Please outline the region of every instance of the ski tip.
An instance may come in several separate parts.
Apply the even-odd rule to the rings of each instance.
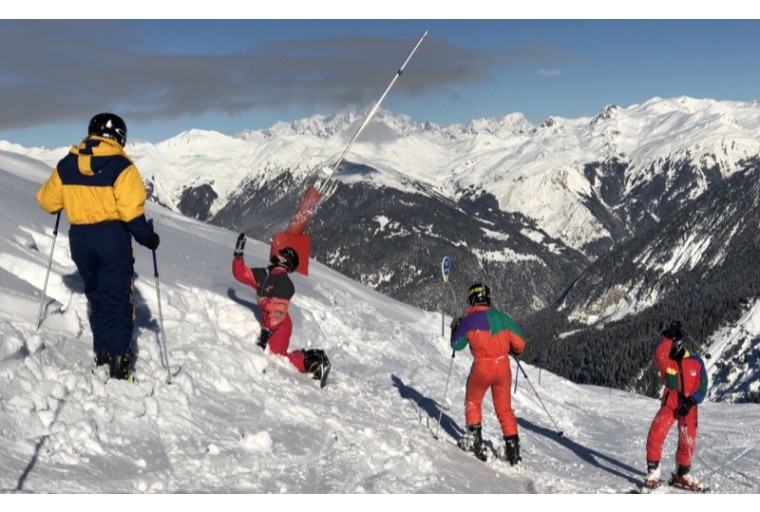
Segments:
[[[637,486],[633,488],[628,491],[629,494],[651,494],[661,487],[662,483],[659,482],[655,484],[647,483]]]
[[[320,389],[324,388],[326,386],[328,377],[329,374],[331,369],[331,364],[326,364],[328,365],[323,365],[320,381]]]
[[[710,488],[702,484],[694,487],[685,485],[680,483],[676,481],[676,475],[672,474],[670,479],[667,483],[668,486],[673,488],[695,493],[702,493],[702,494],[710,492]]]

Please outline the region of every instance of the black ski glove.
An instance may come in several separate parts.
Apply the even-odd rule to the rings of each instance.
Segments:
[[[680,416],[685,416],[689,413],[691,408],[697,403],[692,397],[686,396],[680,393],[679,394],[679,406],[677,410],[676,409],[676,414]]]
[[[450,326],[452,334],[456,329],[461,321],[461,317],[457,317],[452,319]]]
[[[141,245],[151,250],[155,250],[159,247],[160,240],[159,236],[153,231],[148,237],[141,241],[138,241]]]
[[[234,259],[242,258],[244,254],[244,250],[246,239],[244,232],[240,234],[237,240],[234,252]]]

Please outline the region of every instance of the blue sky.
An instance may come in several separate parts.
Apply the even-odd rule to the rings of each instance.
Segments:
[[[625,107],[656,97],[688,96],[724,100],[752,101],[760,98],[760,66],[757,61],[760,48],[760,20],[562,20],[393,19],[209,20],[0,20],[0,139],[28,146],[61,146],[79,142],[92,115],[107,110],[125,117],[131,138],[158,142],[191,128],[216,130],[230,135],[316,114],[334,114],[351,108],[365,110],[375,103],[424,31],[430,32],[382,105],[385,109],[417,120],[446,125],[522,112],[534,124],[552,116],[573,118],[592,116],[610,102]]]

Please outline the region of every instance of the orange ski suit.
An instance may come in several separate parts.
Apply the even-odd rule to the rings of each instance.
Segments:
[[[511,371],[509,355],[520,356],[526,345],[521,331],[509,316],[493,308],[483,305],[476,305],[469,308],[452,333],[451,346],[456,351],[462,350],[469,344],[474,359],[467,382],[465,400],[465,417],[467,425],[480,424],[482,420],[482,403],[486,392],[490,387],[496,414],[501,426],[504,437],[510,437],[518,433],[517,421],[511,405]]]

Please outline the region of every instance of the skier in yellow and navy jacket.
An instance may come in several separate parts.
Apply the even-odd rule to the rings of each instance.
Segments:
[[[135,316],[133,293],[134,256],[130,237],[153,251],[159,246],[159,238],[145,216],[146,191],[138,169],[124,151],[127,138],[126,124],[118,115],[102,113],[93,117],[89,123],[88,135],[59,162],[37,193],[38,204],[46,211],[54,214],[64,210],[70,224],[69,237],[71,256],[83,281],[88,304],[88,315],[93,337],[93,348],[97,366],[108,365],[111,378],[132,380],[131,367],[133,353],[131,345]]]

